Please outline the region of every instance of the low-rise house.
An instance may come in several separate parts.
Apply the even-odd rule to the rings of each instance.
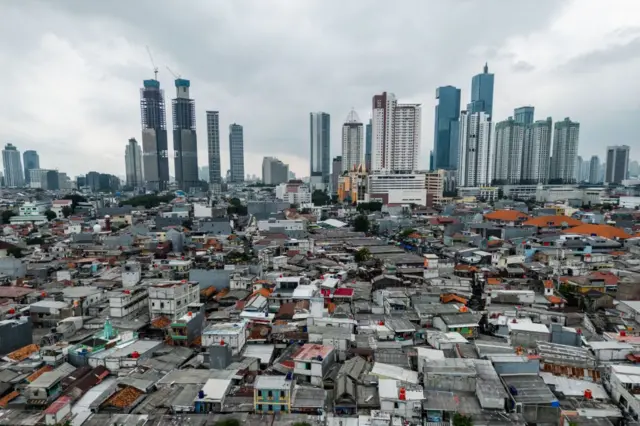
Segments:
[[[467,312],[463,313],[460,313],[448,315],[441,315],[433,318],[433,327],[446,333],[451,332],[456,332],[467,338],[473,338],[477,337],[480,317],[479,315]]]
[[[323,380],[329,369],[335,362],[335,348],[332,346],[327,346],[315,344],[304,344],[298,352],[294,354],[292,358],[294,362],[294,372],[299,379],[305,382],[309,382],[316,386],[323,386]]]
[[[231,379],[226,379],[210,378],[206,382],[199,392],[194,402],[194,413],[210,413],[214,412],[218,413],[222,411],[225,399],[231,386]]]
[[[71,365],[66,363],[52,371],[42,373],[39,377],[32,382],[28,384],[26,388],[28,405],[44,406],[49,404],[61,395],[62,391],[62,380],[74,371],[76,369]]]
[[[235,355],[240,353],[243,349],[246,343],[247,333],[247,322],[237,322],[235,323],[221,323],[209,325],[202,333],[202,346],[206,347],[223,344],[229,345],[233,354]]]
[[[258,376],[254,384],[254,404],[256,413],[274,413],[283,412],[287,413],[291,412],[291,399],[294,386],[293,375],[290,373],[285,376]]]
[[[422,402],[424,399],[424,392],[421,385],[414,384],[392,379],[379,379],[379,389],[380,407],[382,411],[402,418],[408,422],[419,422],[422,418]]]

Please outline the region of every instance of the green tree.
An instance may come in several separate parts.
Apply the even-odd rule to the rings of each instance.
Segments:
[[[6,210],[2,212],[2,222],[5,224],[9,224],[10,222],[10,218],[17,215],[16,214],[13,210]]]
[[[63,199],[72,201],[72,205],[71,207],[73,213],[77,207],[78,203],[82,202],[86,202],[87,200],[86,198],[80,195],[76,194],[71,194],[64,196]]]
[[[371,254],[368,248],[361,248],[356,252],[354,256],[354,260],[359,263],[364,262],[370,259],[371,259]]]
[[[383,206],[384,205],[380,202],[372,201],[373,202],[359,203],[355,209],[359,212],[370,212],[381,211]]]
[[[16,246],[12,246],[7,249],[7,254],[12,256],[16,258],[16,259],[24,257],[20,248]]]
[[[324,191],[320,190],[315,190],[312,194],[312,202],[313,202],[315,206],[322,206],[326,205],[330,202],[331,198]]]
[[[64,206],[61,211],[64,217],[64,218],[68,218],[73,212],[73,210],[71,207],[67,206]]]
[[[297,209],[299,208],[299,204],[295,203],[292,203],[290,206],[291,209]]]
[[[46,217],[49,222],[57,217],[56,213],[49,209],[50,210],[46,210],[44,214]]]
[[[224,419],[226,420],[221,420],[216,422],[215,425],[216,426],[240,426],[240,421],[239,421],[236,419]]]
[[[187,219],[182,222],[182,226],[190,230],[193,228],[193,222],[191,219]]]
[[[401,238],[405,238],[412,234],[412,233],[416,232],[416,230],[412,228],[408,228],[410,229],[406,229],[401,232],[400,235]]]
[[[452,425],[455,426],[473,426],[472,420],[470,416],[467,416],[463,414],[459,413],[456,412],[453,417]]]
[[[355,218],[354,223],[354,231],[359,232],[368,232],[370,224],[368,217],[364,215],[360,215]]]

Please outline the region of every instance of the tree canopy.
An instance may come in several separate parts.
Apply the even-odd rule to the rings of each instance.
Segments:
[[[382,209],[383,204],[380,202],[373,201],[371,202],[359,203],[355,209],[359,212],[370,212],[381,211]]]
[[[10,222],[10,218],[17,215],[16,214],[13,210],[6,210],[2,212],[2,220],[3,224],[9,224]]]
[[[364,262],[370,259],[371,259],[371,254],[368,248],[365,247],[360,249],[356,252],[354,256],[354,260],[359,263]]]
[[[364,215],[360,215],[355,218],[354,223],[354,231],[359,232],[368,232],[370,224],[368,217]]]
[[[49,209],[44,212],[44,214],[46,217],[49,222],[57,217],[56,213]]]
[[[329,197],[325,191],[319,190],[316,189],[312,194],[312,202],[313,202],[315,206],[321,206],[326,205],[331,201],[331,197]]]
[[[133,197],[122,201],[122,205],[130,205],[134,207],[144,206],[144,208],[148,209],[159,206],[162,203],[167,203],[171,201],[176,197],[170,194],[161,196],[156,194],[147,194]]]

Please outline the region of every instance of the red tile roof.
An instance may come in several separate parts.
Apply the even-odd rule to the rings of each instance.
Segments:
[[[334,291],[334,296],[345,297],[352,297],[354,293],[354,289],[350,288],[339,288]]]
[[[541,216],[530,219],[523,223],[523,225],[527,225],[539,227],[561,227],[564,223],[567,226],[579,226],[584,223],[579,220],[568,216],[560,215],[554,215],[552,216]]]
[[[616,238],[623,239],[631,238],[631,235],[628,234],[621,229],[613,226],[608,225],[586,224],[580,224],[582,225],[571,228],[563,230],[562,232],[568,234],[594,235],[605,238],[612,239]]]
[[[484,218],[490,220],[495,220],[511,222],[526,220],[530,217],[526,214],[516,210],[498,210],[484,215]]]

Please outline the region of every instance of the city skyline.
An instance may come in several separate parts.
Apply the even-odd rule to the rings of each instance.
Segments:
[[[125,174],[120,149],[104,149],[133,135],[139,137],[139,105],[130,98],[144,78],[154,78],[145,47],[149,45],[161,70],[158,79],[166,89],[173,85],[173,79],[163,66],[169,64],[189,76],[198,89],[197,134],[205,134],[204,108],[221,111],[221,129],[236,121],[246,126],[246,170],[258,174],[263,155],[276,155],[291,166],[298,176],[307,176],[308,152],[306,127],[291,124],[303,122],[306,112],[320,109],[341,118],[352,105],[366,122],[371,94],[386,90],[394,92],[401,101],[423,103],[420,168],[427,168],[433,133],[434,89],[446,85],[461,87],[465,105],[469,98],[468,78],[487,61],[496,78],[493,111],[496,118],[505,119],[516,105],[535,105],[537,116],[560,118],[569,115],[583,124],[579,155],[603,157],[602,146],[620,144],[634,145],[636,104],[632,96],[640,84],[627,77],[638,72],[631,56],[622,54],[633,39],[622,29],[635,26],[638,4],[629,1],[626,15],[596,3],[545,2],[523,5],[507,23],[499,5],[476,5],[471,2],[460,5],[455,16],[446,16],[447,5],[411,4],[412,13],[381,2],[379,7],[354,1],[347,10],[369,16],[357,32],[337,24],[344,18],[334,7],[320,7],[311,1],[294,9],[283,4],[253,8],[246,2],[236,2],[222,9],[206,4],[196,6],[179,38],[164,35],[156,22],[170,23],[174,16],[167,4],[152,4],[157,20],[141,22],[137,18],[149,5],[142,1],[123,11],[107,4],[88,4],[75,1],[50,3],[28,1],[1,5],[4,16],[13,18],[0,31],[17,43],[0,53],[6,60],[3,92],[15,101],[1,107],[0,141],[40,152],[52,164],[74,176],[96,168],[120,175]],[[385,35],[372,31],[382,17],[399,22],[420,14],[427,15],[422,24],[401,33],[412,42],[389,50]],[[282,41],[284,31],[266,22],[255,28],[251,23],[257,16],[290,16],[297,22],[306,22],[306,16],[315,16],[309,29],[300,28],[300,38]],[[322,79],[315,78],[323,64],[335,63],[345,57],[357,58],[353,67]],[[220,45],[214,41],[230,31],[240,31],[247,41]],[[199,27],[212,19],[220,22],[211,38],[201,39]],[[474,22],[480,13],[491,31],[473,32],[464,22]],[[316,36],[318,28],[339,27],[330,44]],[[436,63],[429,58],[442,56],[442,52],[467,51],[471,53]],[[340,129],[333,126],[331,153],[338,153]],[[606,92],[584,90],[604,81],[611,85]],[[229,168],[227,147],[222,144],[222,170]],[[199,158],[206,158],[206,147],[200,143]],[[571,18],[578,12],[586,18],[579,23]],[[436,26],[438,38],[423,29]],[[45,25],[13,25],[41,20]],[[266,55],[274,45],[280,45],[276,55]],[[411,54],[419,43],[422,58]],[[71,160],[78,157],[86,159],[83,165]],[[387,54],[384,66],[375,65]],[[197,49],[190,45],[200,39]],[[269,108],[275,101],[280,108]],[[362,49],[365,39],[369,48]]]

